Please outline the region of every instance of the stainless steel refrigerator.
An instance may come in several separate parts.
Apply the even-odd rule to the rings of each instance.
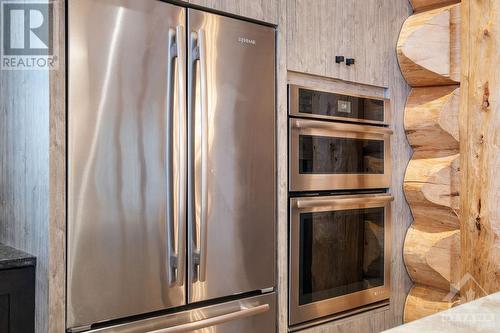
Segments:
[[[275,332],[275,326],[275,54],[275,32],[273,28],[154,0],[68,0],[68,71],[68,220],[67,325],[68,331],[114,332]]]

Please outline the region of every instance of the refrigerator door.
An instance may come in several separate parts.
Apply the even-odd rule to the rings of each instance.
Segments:
[[[92,330],[88,333],[179,333],[183,332],[206,333],[232,333],[236,332],[241,333],[269,333],[276,332],[276,322],[275,318],[276,310],[275,304],[276,294],[267,294],[200,308],[146,319],[99,329]]]
[[[189,79],[188,118],[188,170],[188,225],[189,263],[188,277],[190,281],[188,295],[189,303],[271,287],[275,284],[275,68],[275,31],[271,28],[199,11],[188,9],[188,75]]]
[[[185,70],[186,66],[185,23],[185,9],[157,1],[100,0],[69,0],[69,40],[68,225],[67,307],[67,326],[71,328],[185,304],[185,207],[186,185]]]

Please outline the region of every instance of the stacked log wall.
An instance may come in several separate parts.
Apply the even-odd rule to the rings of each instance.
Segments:
[[[409,322],[448,309],[458,303],[459,295],[450,295],[450,291],[454,289],[460,278],[460,226],[459,222],[460,184],[459,128],[458,124],[460,97],[460,4],[450,4],[457,1],[421,0],[411,0],[416,13],[409,17],[403,26],[398,43],[397,50],[400,67],[404,77],[412,88],[405,110],[405,128],[408,140],[414,151],[412,158],[407,167],[404,184],[405,195],[412,212],[414,221],[407,232],[403,252],[406,267],[414,285],[407,297],[404,314],[404,321]]]

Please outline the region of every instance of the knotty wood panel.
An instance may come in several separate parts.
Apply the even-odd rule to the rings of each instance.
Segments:
[[[500,246],[498,242],[500,235],[500,178],[498,173],[500,169],[500,79],[498,68],[500,61],[500,2],[496,0],[470,1],[465,0],[462,3],[462,77],[460,121],[460,137],[468,139],[460,141],[462,178],[461,185],[464,190],[461,197],[461,218],[462,274],[471,274],[477,283],[470,279],[462,287],[463,294],[472,295],[468,291],[471,287],[476,298],[488,293],[500,291]]]
[[[392,1],[365,0],[346,1],[342,0],[288,0],[287,17],[287,58],[289,70],[340,79],[348,81],[387,87],[389,82],[389,75],[390,57],[394,51],[393,46],[390,42],[392,23],[390,19],[394,4]],[[343,63],[339,64],[335,63],[335,55],[342,55],[356,59],[356,64],[352,66],[347,66]]]
[[[277,24],[278,16],[278,0],[189,0],[189,3],[237,15],[250,18],[268,23]]]

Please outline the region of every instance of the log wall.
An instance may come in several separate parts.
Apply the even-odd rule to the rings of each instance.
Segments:
[[[404,313],[404,321],[408,322],[449,308],[458,303],[459,295],[447,297],[460,278],[460,253],[459,200],[460,192],[459,169],[459,122],[460,84],[460,4],[452,4],[448,1],[426,0],[412,0],[416,14],[409,17],[403,26],[398,43],[397,53],[402,73],[412,89],[405,108],[405,129],[409,143],[413,149],[413,155],[407,167],[404,183],[404,191],[413,215],[414,221],[408,230],[405,241],[403,254],[408,273],[415,284],[407,296]]]

